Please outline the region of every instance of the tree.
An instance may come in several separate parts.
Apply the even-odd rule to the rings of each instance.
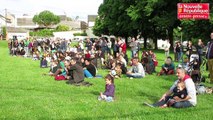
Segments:
[[[128,17],[126,9],[135,1],[129,0],[105,0],[102,2],[104,3],[100,5],[98,12],[99,17],[96,20],[95,25],[93,29],[93,33],[96,35],[100,35],[103,34],[108,35],[112,35],[124,37],[126,38],[130,36],[137,36],[137,29],[135,29],[135,25],[136,26],[129,16]]]
[[[140,21],[142,23],[139,29],[142,33],[140,34],[145,38],[146,38],[148,37],[153,39],[155,44],[155,49],[157,49],[157,39],[166,39],[166,38],[170,39],[172,45],[173,41],[173,29],[177,27],[180,23],[176,16],[177,16],[177,6],[178,0],[172,0],[174,1],[166,0],[135,0],[136,2],[128,10],[128,14],[131,18],[137,22],[138,21]],[[145,45],[144,45],[146,48],[146,39],[145,40]]]
[[[39,24],[39,25],[43,25],[47,28],[51,26],[59,23],[60,21],[60,17],[55,15],[51,12],[47,10],[40,12],[39,15],[35,15],[33,18],[33,22]]]
[[[180,25],[182,28],[183,36],[183,40],[191,40],[192,42],[197,44],[197,40],[200,39],[201,39],[206,43],[208,42],[210,38],[209,36],[213,29],[213,1],[205,0],[184,0],[184,2],[198,2],[209,3],[210,9],[209,7],[210,11],[210,19],[208,20],[181,20],[181,25]]]
[[[189,39],[198,38],[207,39],[209,35],[213,28],[213,1],[205,0],[147,0],[104,0],[100,6],[98,12],[99,17],[96,20],[94,28],[93,28],[95,35],[100,35],[102,34],[119,36],[126,37],[130,36],[134,37],[139,35],[144,38],[144,46],[146,49],[146,39],[151,37],[154,41],[155,45],[155,49],[157,49],[157,39],[169,39],[171,44],[171,48],[173,48],[174,31],[179,27],[182,27],[182,31],[185,38]],[[211,10],[210,15],[211,15],[210,20],[177,20],[177,2],[206,2],[210,3]]]
[[[63,25],[59,25],[56,27],[56,31],[69,31],[70,30],[69,26]]]

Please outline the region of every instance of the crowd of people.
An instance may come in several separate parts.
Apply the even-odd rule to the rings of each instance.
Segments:
[[[82,85],[92,85],[91,83],[83,81],[85,78],[103,77],[98,74],[98,70],[103,69],[107,69],[108,73],[105,78],[106,83],[105,92],[103,93],[101,92],[97,100],[105,100],[109,102],[113,101],[115,90],[114,79],[126,76],[131,79],[136,78],[143,78],[147,75],[156,72],[156,66],[158,66],[158,62],[155,53],[151,50],[147,51],[143,51],[140,60],[139,57],[140,45],[135,38],[132,38],[129,45],[131,52],[130,60],[127,54],[127,43],[121,37],[108,39],[108,38],[103,37],[92,42],[89,38],[85,41],[81,40],[75,45],[71,48],[71,41],[63,39],[55,40],[49,38],[41,39],[28,38],[24,40],[20,41],[16,39],[11,40],[8,44],[9,50],[11,55],[30,57],[34,60],[40,60],[40,68],[50,68],[49,73],[43,74],[46,75],[53,76],[57,80],[67,80],[67,84]],[[170,49],[171,45],[170,44],[168,39],[165,45],[165,62],[162,66],[161,69],[157,75],[159,76],[164,75],[168,75],[177,74],[178,78],[177,82],[171,87],[169,91],[163,95],[159,103],[154,104],[151,106],[156,106],[167,107],[171,106],[176,107],[187,107],[196,105],[196,92],[194,83],[192,78],[186,74],[186,68],[190,66],[191,61],[189,60],[194,51],[193,52],[193,47],[192,42],[188,42],[186,49],[186,61],[183,56],[184,52],[184,48],[180,42],[176,42],[174,48],[175,58],[173,62],[172,58],[169,54]],[[196,48],[196,52],[199,56],[198,65],[202,65],[202,58],[204,51],[204,45],[201,39],[199,39],[198,44],[194,47]],[[212,40],[208,45],[207,56],[209,67],[210,73],[212,72],[212,55],[213,45]],[[182,65],[181,69],[179,66],[176,71],[174,61],[178,61]],[[210,37],[213,41],[213,32]],[[211,81],[212,83],[212,75],[210,74]],[[182,90],[181,94],[175,94],[180,92]],[[171,93],[176,93],[172,96],[169,96],[173,94]]]

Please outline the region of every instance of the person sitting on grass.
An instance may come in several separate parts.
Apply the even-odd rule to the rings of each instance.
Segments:
[[[122,67],[120,63],[118,63],[115,68],[116,69],[110,70],[110,73],[109,74],[113,76],[115,78],[120,78],[122,73],[122,68],[120,67]]]
[[[104,93],[100,92],[100,96],[98,98],[99,101],[104,100],[108,102],[110,102],[114,101],[114,97],[115,89],[114,80],[113,75],[112,77],[109,73],[105,78],[106,85],[105,86],[105,92]]]
[[[84,81],[84,75],[82,66],[80,66],[79,63],[78,65],[76,61],[77,61],[74,57],[70,62],[67,60],[65,62],[68,73],[66,77],[66,79],[70,80],[66,83],[69,84],[75,84],[80,83]]]
[[[48,66],[46,58],[46,56],[42,56],[42,58],[40,62],[40,68],[47,68]]]
[[[58,57],[59,65],[59,66],[55,73],[49,75],[52,76],[56,76],[61,75],[66,76],[66,74],[64,62],[65,59],[62,55],[59,59]]]
[[[162,96],[158,102],[153,104],[144,103],[144,104],[149,106],[152,107],[158,107],[162,106],[167,103],[170,97],[174,92],[174,90],[177,86],[179,82],[184,82],[185,86],[186,86],[187,96],[182,98],[181,98],[178,96],[173,97],[173,98],[175,101],[173,105],[172,106],[172,107],[177,108],[184,108],[189,107],[196,106],[197,102],[197,99],[195,85],[192,79],[189,75],[187,75],[185,70],[182,68],[177,68],[176,73],[176,74],[178,78],[178,80],[176,80],[170,89],[164,94]]]
[[[137,57],[134,57],[132,60],[132,66],[127,72],[127,74],[126,72],[127,77],[134,78],[141,78],[145,77],[145,72],[143,67],[141,63],[140,64]]]
[[[177,88],[176,86],[173,90],[173,95],[172,96],[167,98],[168,99],[167,103],[160,107],[162,108],[169,107],[173,106],[176,101],[175,102],[175,97],[178,97],[182,99],[185,99],[187,95],[187,92],[186,87],[184,82],[180,82],[180,80],[177,84]]]
[[[169,75],[174,74],[175,66],[173,62],[172,63],[172,58],[171,57],[167,57],[167,60],[166,58],[165,64],[162,65],[162,69],[161,69],[160,73],[156,74],[159,76],[165,74],[165,75]]]
[[[91,78],[96,76],[96,69],[94,65],[92,63],[91,65],[91,60],[86,58],[85,57],[84,63],[85,61],[84,74],[87,78]]]

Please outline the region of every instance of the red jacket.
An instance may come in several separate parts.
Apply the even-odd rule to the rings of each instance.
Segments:
[[[121,50],[122,48],[122,53],[126,54],[126,43],[121,43],[123,44],[120,44]]]

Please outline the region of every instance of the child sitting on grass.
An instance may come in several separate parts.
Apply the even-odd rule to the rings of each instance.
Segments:
[[[104,100],[108,102],[112,102],[114,99],[114,95],[115,89],[114,80],[113,75],[112,77],[109,73],[105,78],[106,85],[105,88],[105,92],[103,93],[101,92],[99,97],[98,98],[99,101]]]
[[[168,99],[167,103],[161,106],[161,108],[170,107],[176,102],[174,98],[177,97],[181,98],[182,99],[186,98],[187,94],[186,86],[185,86],[184,82],[180,82],[176,85],[178,86],[173,89],[173,94],[174,92],[173,96],[170,96],[172,97]]]

